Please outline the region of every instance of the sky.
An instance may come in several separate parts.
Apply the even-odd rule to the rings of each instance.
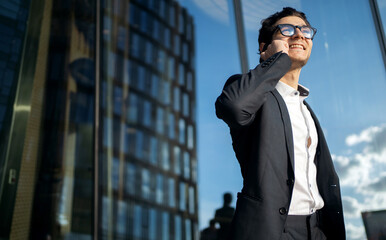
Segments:
[[[254,68],[259,61],[257,38],[261,20],[285,6],[291,6],[306,13],[311,24],[318,29],[315,39],[311,58],[301,73],[300,83],[310,89],[310,96],[307,100],[316,114],[323,128],[341,183],[347,239],[365,239],[365,232],[360,212],[386,209],[386,112],[384,108],[386,101],[386,75],[368,0],[317,0],[313,1],[297,0],[242,0],[242,5],[246,34],[249,67]],[[238,163],[233,151],[228,126],[223,122],[216,118],[214,104],[227,78],[241,71],[232,5],[230,0],[179,0],[180,4],[188,9],[195,22],[197,108],[199,179],[199,225],[202,230],[214,215],[214,211],[222,206],[222,196],[224,192],[231,192],[234,197],[233,206],[235,206],[236,194],[242,189],[242,180]],[[386,0],[379,0],[378,4],[382,14],[386,14]]]

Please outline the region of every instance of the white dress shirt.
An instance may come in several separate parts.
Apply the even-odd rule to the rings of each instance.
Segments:
[[[315,155],[318,142],[318,138],[315,125],[310,113],[304,103],[304,99],[308,97],[309,90],[303,86],[299,85],[297,90],[286,84],[280,81],[279,81],[276,88],[285,101],[290,117],[293,136],[294,150],[294,163],[295,179],[292,197],[288,214],[291,215],[308,215],[313,213],[324,206],[324,202],[319,193],[316,180],[316,176],[317,172],[314,160]]]

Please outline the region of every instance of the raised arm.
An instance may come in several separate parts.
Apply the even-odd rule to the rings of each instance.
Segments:
[[[235,128],[243,126],[247,126],[253,122],[256,113],[265,101],[267,93],[275,89],[277,83],[287,72],[291,66],[291,61],[288,55],[282,52],[277,52],[255,68],[247,73],[242,75],[234,75],[229,78],[226,83],[221,94],[217,99],[215,104],[217,117],[224,120],[231,128]]]

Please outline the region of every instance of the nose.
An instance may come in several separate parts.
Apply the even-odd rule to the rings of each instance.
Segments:
[[[304,35],[303,34],[297,26],[295,28],[295,32],[293,36],[291,37],[295,38],[298,38],[305,39]]]

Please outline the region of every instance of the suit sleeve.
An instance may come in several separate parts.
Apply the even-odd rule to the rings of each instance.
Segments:
[[[247,126],[253,122],[256,113],[266,100],[266,94],[274,89],[278,81],[287,73],[291,66],[291,61],[289,57],[286,53],[278,52],[259,65],[254,69],[243,75],[234,75],[229,78],[226,83],[221,94],[217,99],[215,104],[217,117],[223,120],[232,128]]]

